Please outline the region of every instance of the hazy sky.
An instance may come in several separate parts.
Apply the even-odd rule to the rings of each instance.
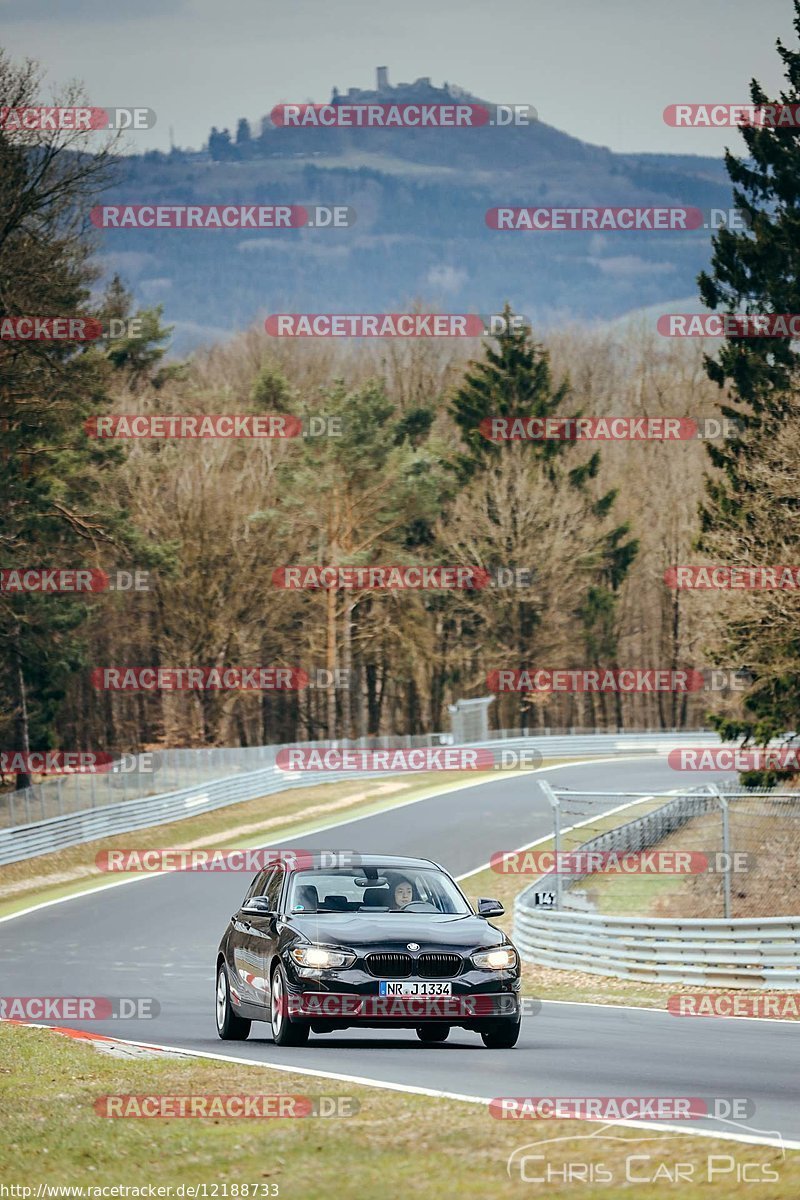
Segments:
[[[14,57],[31,56],[43,62],[51,84],[79,77],[86,83],[91,101],[99,105],[141,105],[157,111],[156,129],[136,134],[136,148],[168,148],[170,126],[177,144],[198,149],[213,124],[234,128],[238,117],[261,118],[278,100],[328,100],[332,85],[371,87],[376,65],[388,65],[392,83],[430,75],[434,83],[454,82],[489,100],[535,105],[541,119],[582,139],[617,150],[720,154],[726,144],[741,146],[737,131],[677,130],[663,125],[662,110],[672,102],[746,102],[749,79],[755,75],[770,92],[778,92],[782,73],[774,45],[776,36],[793,45],[792,0],[502,0],[495,4],[477,0],[226,0],[0,0],[0,42]]]

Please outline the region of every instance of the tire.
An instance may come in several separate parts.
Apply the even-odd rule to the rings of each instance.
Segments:
[[[274,1043],[279,1046],[300,1046],[307,1042],[310,1031],[310,1021],[292,1021],[286,1010],[287,989],[285,975],[282,967],[278,965],[273,974],[270,992],[270,1018]]]
[[[447,1038],[450,1032],[450,1026],[431,1022],[416,1027],[416,1033],[420,1041],[426,1044],[443,1043]]]
[[[515,1047],[519,1037],[521,1026],[521,1022],[505,1021],[498,1021],[492,1026],[481,1031],[481,1037],[486,1048],[493,1049],[503,1049]]]
[[[224,1040],[246,1040],[251,1028],[251,1021],[236,1014],[231,1004],[230,989],[226,967],[224,963],[220,963],[217,974],[215,1014],[218,1037]]]

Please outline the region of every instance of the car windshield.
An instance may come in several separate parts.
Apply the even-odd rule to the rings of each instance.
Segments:
[[[466,915],[472,912],[452,881],[442,872],[432,867],[410,867],[404,868],[389,865],[300,871],[292,877],[288,903],[289,912],[293,914],[318,913],[394,913],[399,912],[459,915]]]

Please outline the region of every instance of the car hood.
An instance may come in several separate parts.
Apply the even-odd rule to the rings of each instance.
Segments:
[[[504,934],[485,919],[474,915],[412,914],[394,913],[368,914],[352,913],[294,914],[286,919],[286,925],[312,941],[327,944],[339,944],[354,948],[373,948],[405,950],[408,942],[417,942],[422,950],[443,948],[470,949],[496,946],[507,940]]]

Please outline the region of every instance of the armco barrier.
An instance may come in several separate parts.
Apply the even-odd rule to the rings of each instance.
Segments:
[[[228,763],[223,776],[161,794],[139,796],[121,802],[101,804],[0,829],[0,866],[86,842],[157,824],[163,824],[239,802],[266,796],[292,787],[385,776],[385,772],[339,773],[304,772],[290,775],[274,766],[279,746],[258,748],[259,757],[272,762],[255,770],[235,770],[233,756]],[[537,751],[548,759],[663,753],[679,745],[720,745],[717,734],[703,731],[615,733],[578,733],[520,736],[518,730],[498,731],[490,741],[469,745],[501,751]],[[304,745],[370,748],[393,745],[447,743],[448,735],[440,734],[422,738],[372,739],[356,742],[319,742]],[[200,750],[192,752],[200,763],[206,751]]]
[[[570,909],[557,911],[534,903],[535,893],[553,889],[554,875],[542,875],[517,896],[514,906],[513,938],[524,960],[548,967],[650,982],[721,987],[791,988],[800,984],[800,916],[721,918],[663,918],[619,916]],[[623,823],[575,848],[581,852],[604,850],[633,853],[651,847],[692,818],[708,811],[721,793],[741,797],[736,784],[719,785],[716,796],[700,790],[672,798],[645,816]],[[565,892],[586,874],[562,874],[561,890]],[[764,788],[758,793],[770,795]]]
[[[800,984],[800,917],[708,919],[636,918],[562,911],[558,912],[528,907],[519,896],[514,907],[514,940],[524,959],[547,967],[651,982],[722,987],[793,988]]]

